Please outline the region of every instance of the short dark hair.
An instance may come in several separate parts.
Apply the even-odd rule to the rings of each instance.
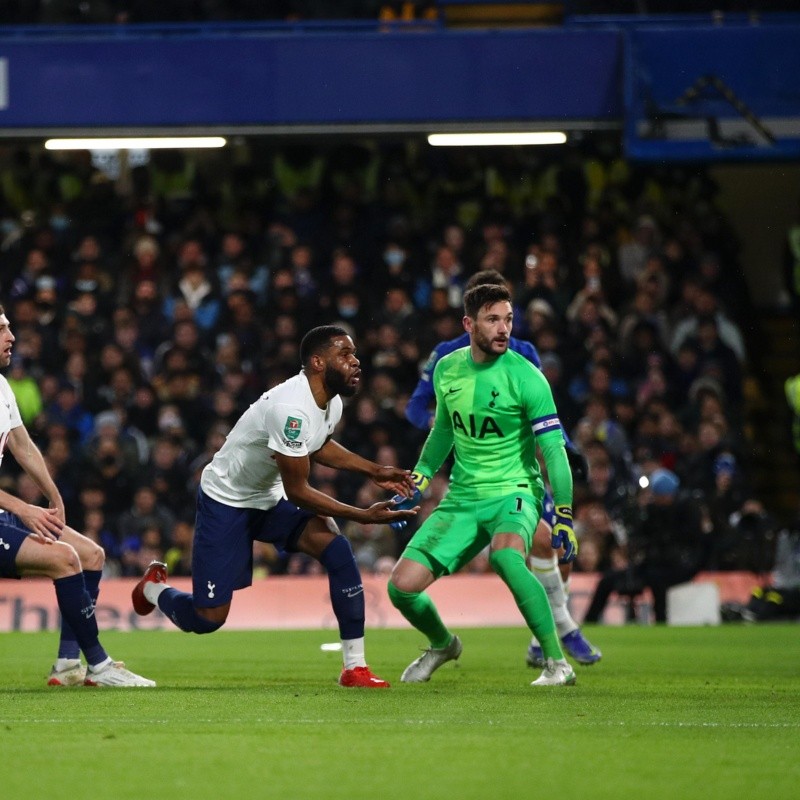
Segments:
[[[306,366],[311,356],[319,354],[328,349],[331,345],[332,339],[342,336],[349,336],[349,334],[344,328],[334,325],[325,325],[314,328],[307,332],[301,341],[300,346],[300,357],[302,366]]]
[[[497,269],[485,269],[474,273],[467,281],[464,288],[466,292],[478,285],[488,284],[491,285],[500,285],[504,286],[508,285],[507,279]]]
[[[474,320],[477,319],[480,309],[488,305],[503,301],[511,302],[511,296],[508,288],[504,285],[481,284],[472,288],[465,293],[463,298],[465,314]]]

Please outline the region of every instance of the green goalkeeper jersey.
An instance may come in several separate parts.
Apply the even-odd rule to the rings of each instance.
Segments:
[[[435,420],[415,469],[431,477],[436,473],[453,448],[455,457],[450,479],[450,499],[478,500],[501,496],[525,488],[541,499],[545,491],[536,453],[537,442],[542,448],[556,504],[572,504],[572,482],[564,446],[564,438],[550,387],[544,375],[524,357],[510,350],[490,362],[477,364],[472,358],[470,347],[464,347],[441,359],[434,371],[433,382],[436,399]]]

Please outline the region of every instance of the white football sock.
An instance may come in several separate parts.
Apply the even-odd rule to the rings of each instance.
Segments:
[[[160,594],[167,588],[168,588],[166,583],[156,583],[148,580],[143,587],[143,593],[146,599],[155,605],[157,605]]]
[[[571,616],[567,607],[567,598],[559,570],[557,558],[553,555],[552,559],[531,558],[530,561],[533,572],[545,589],[555,622],[559,638],[579,628],[577,624]]]
[[[342,640],[342,644],[343,664],[345,669],[351,669],[366,666],[365,655],[365,643],[364,636],[356,639]]]

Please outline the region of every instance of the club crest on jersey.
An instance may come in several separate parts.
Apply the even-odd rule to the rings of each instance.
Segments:
[[[293,441],[297,439],[300,435],[302,422],[301,419],[290,416],[287,419],[284,430],[285,435],[287,439]]]

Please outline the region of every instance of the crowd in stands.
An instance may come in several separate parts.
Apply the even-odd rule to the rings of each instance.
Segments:
[[[567,431],[589,462],[588,480],[575,485],[575,525],[581,544],[577,570],[609,572],[638,559],[637,521],[650,499],[645,480],[658,469],[670,472],[698,531],[690,569],[752,569],[746,526],[768,526],[769,515],[749,490],[745,391],[751,337],[749,302],[736,258],[737,240],[716,203],[715,185],[702,170],[629,165],[618,156],[613,139],[592,144],[564,149],[438,150],[417,142],[331,141],[316,147],[242,140],[214,156],[155,150],[136,167],[99,168],[87,151],[55,156],[35,149],[5,147],[0,156],[0,296],[17,338],[8,378],[65,500],[70,523],[105,545],[110,574],[139,575],[153,557],[166,558],[172,575],[189,573],[195,492],[199,476],[240,414],[261,392],[299,371],[298,340],[315,324],[340,323],[353,332],[364,374],[362,391],[347,404],[340,441],[378,462],[412,466],[425,435],[405,420],[405,405],[433,344],[461,334],[461,286],[478,269],[497,269],[514,288],[515,334],[534,343]],[[386,572],[405,544],[389,527],[345,525],[364,571]],[[375,487],[317,465],[312,480],[325,492],[363,507],[375,501]],[[314,567],[301,557],[279,554],[264,546],[255,554],[265,573],[304,572]],[[1,477],[3,487],[37,503],[38,488],[15,471],[8,457]],[[447,486],[442,475],[432,485],[429,507]]]

